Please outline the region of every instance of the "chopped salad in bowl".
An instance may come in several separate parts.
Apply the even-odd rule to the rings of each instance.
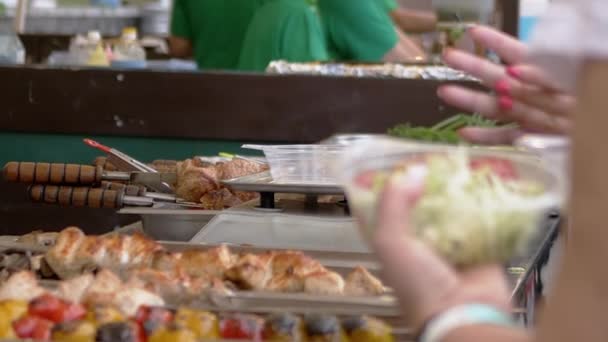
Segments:
[[[540,231],[540,223],[549,210],[560,205],[558,180],[540,164],[536,158],[520,153],[506,153],[478,148],[456,147],[407,143],[402,145],[390,145],[391,149],[368,148],[366,157],[361,148],[350,151],[343,161],[343,182],[351,209],[360,222],[361,231],[366,239],[371,239],[375,229],[379,199],[387,183],[416,181],[422,183],[422,193],[412,208],[409,225],[412,233],[430,246],[452,264],[461,267],[493,262],[505,262],[525,251],[530,241]]]

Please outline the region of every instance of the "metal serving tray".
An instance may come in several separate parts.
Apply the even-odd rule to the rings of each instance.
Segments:
[[[343,195],[344,191],[341,186],[329,184],[301,183],[303,184],[287,183],[278,183],[273,180],[269,172],[265,172],[257,174],[222,181],[223,184],[235,190],[239,191],[269,193],[286,193],[297,194],[320,195]]]
[[[149,208],[136,207],[130,208],[124,208],[118,211],[119,214],[133,214],[140,215],[142,222],[142,232],[146,235],[156,240],[177,241],[189,241],[208,223],[221,211],[190,209],[179,209],[169,206],[159,206],[161,207]]]

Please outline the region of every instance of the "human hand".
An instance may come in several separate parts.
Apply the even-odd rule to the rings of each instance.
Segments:
[[[475,143],[487,143],[494,144],[509,143],[525,132],[564,134],[571,129],[570,115],[576,106],[575,98],[557,87],[553,81],[537,67],[524,63],[528,50],[526,45],[511,37],[488,27],[479,26],[470,29],[469,33],[477,43],[496,52],[503,60],[512,65],[508,68],[493,63],[485,59],[460,51],[449,49],[444,53],[444,60],[448,65],[466,72],[478,78],[487,86],[495,90],[497,94],[491,94],[466,88],[461,86],[447,85],[439,88],[438,96],[451,105],[503,122],[513,122],[518,124],[519,128],[467,128],[462,130],[461,135],[466,139]]]
[[[432,317],[450,308],[464,304],[488,304],[508,312],[510,308],[509,292],[503,270],[497,265],[490,265],[473,269],[461,274],[437,255],[425,244],[413,236],[408,226],[410,210],[421,193],[421,186],[413,187],[405,187],[400,183],[389,183],[384,192],[379,206],[379,220],[373,242],[373,246],[383,266],[384,279],[394,290],[407,323],[417,331]]]

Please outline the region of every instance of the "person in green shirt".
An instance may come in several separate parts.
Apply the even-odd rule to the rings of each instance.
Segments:
[[[309,2],[302,0],[269,0],[257,10],[249,26],[241,51],[239,70],[256,71],[264,71],[272,60],[286,60],[290,62],[305,62],[324,61],[329,58],[326,46],[325,39],[318,16]]]
[[[336,0],[316,0],[319,9],[325,32],[331,58],[341,61],[386,62],[404,62],[424,58],[424,52],[417,45],[405,42],[403,33],[396,28],[389,14],[391,8],[397,5],[383,0],[356,0],[352,1]]]
[[[263,0],[174,0],[174,5],[171,26],[170,49],[172,56],[180,58],[186,58],[194,55],[199,69],[237,69],[243,40],[250,22],[256,10],[263,4]]]

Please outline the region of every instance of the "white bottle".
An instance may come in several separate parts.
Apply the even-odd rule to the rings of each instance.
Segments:
[[[520,0],[519,27],[519,37],[521,41],[527,42],[530,38],[535,26],[539,19],[546,11],[550,4],[550,0]]]
[[[114,48],[114,59],[120,61],[146,61],[146,54],[145,50],[141,47],[138,41],[137,31],[134,27],[128,27],[123,30],[120,41]]]
[[[3,32],[0,36],[0,64],[25,64],[25,50],[19,38],[16,34],[12,33],[5,34]]]

